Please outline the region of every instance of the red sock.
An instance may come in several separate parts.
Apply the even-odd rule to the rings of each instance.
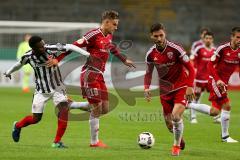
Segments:
[[[37,120],[31,115],[25,117],[24,118],[16,123],[16,127],[19,128],[25,127],[29,125],[37,123]]]
[[[67,127],[68,117],[68,108],[64,108],[66,107],[62,108],[59,112],[58,117],[58,126],[56,136],[54,142],[55,143],[60,142],[62,137],[64,134]]]

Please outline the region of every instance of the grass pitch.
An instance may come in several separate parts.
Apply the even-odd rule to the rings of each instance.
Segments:
[[[78,160],[90,160],[94,159],[101,160],[147,160],[163,160],[174,159],[170,154],[173,138],[165,126],[162,115],[161,107],[158,97],[153,98],[152,102],[148,103],[142,98],[138,98],[136,106],[129,106],[119,98],[119,103],[117,107],[106,116],[101,117],[100,124],[100,138],[111,147],[107,149],[89,148],[89,141],[90,137],[88,121],[70,121],[67,131],[63,138],[64,143],[70,148],[66,149],[55,149],[51,148],[51,144],[55,136],[57,121],[54,111],[53,103],[50,101],[46,106],[42,120],[40,123],[22,129],[21,138],[19,143],[14,143],[11,137],[12,125],[14,120],[19,120],[30,113],[31,107],[32,94],[22,94],[20,88],[0,88],[1,103],[0,108],[0,160],[26,160],[30,159],[53,160],[63,159]],[[198,124],[190,124],[188,120],[188,111],[186,111],[184,118],[185,129],[184,136],[186,143],[186,148],[181,153],[180,157],[174,157],[180,160],[182,159],[187,160],[224,160],[228,159],[235,160],[240,160],[240,143],[234,144],[228,144],[220,142],[220,124],[214,124],[212,118],[198,113]],[[230,130],[231,136],[235,139],[240,140],[240,96],[239,92],[230,92],[229,95],[232,104],[232,108],[230,124]],[[144,131],[149,131],[154,135],[156,142],[152,149],[146,150],[140,149],[136,142],[138,134]],[[202,102],[210,104],[207,100],[207,94],[205,93]],[[82,100],[77,96],[72,96],[74,100]],[[73,111],[74,114],[78,114],[80,111]]]

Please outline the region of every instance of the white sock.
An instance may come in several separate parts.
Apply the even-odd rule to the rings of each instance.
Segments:
[[[228,128],[229,128],[230,113],[230,111],[227,111],[222,109],[221,116],[221,122],[222,136],[223,137],[229,136]]]
[[[188,106],[190,109],[193,109],[199,112],[210,115],[211,106],[204,104],[189,103]]]
[[[91,141],[91,144],[95,144],[99,141],[98,137],[99,129],[99,118],[96,118],[91,115],[90,116],[89,122],[90,126]]]
[[[172,124],[173,122],[173,127],[174,141],[174,145],[176,146],[180,146],[181,139],[183,134],[184,125],[183,124],[183,120],[182,119],[178,122],[174,122],[173,120]]]
[[[89,106],[89,102],[72,102],[72,104],[71,102],[69,106],[70,108],[71,109],[78,109],[85,108]]]

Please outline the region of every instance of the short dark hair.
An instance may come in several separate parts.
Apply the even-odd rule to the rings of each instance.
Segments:
[[[202,27],[200,30],[200,34],[202,34],[204,32],[210,32],[210,29],[206,27]]]
[[[150,28],[150,33],[152,33],[159,30],[165,30],[165,28],[162,23],[157,23],[153,24]]]
[[[42,38],[38,36],[32,36],[29,40],[29,46],[32,48],[34,48],[36,44],[40,42],[41,40],[42,42]]]
[[[204,38],[206,36],[210,36],[214,37],[214,36],[213,32],[209,31],[208,31],[204,34]]]
[[[235,35],[236,32],[240,32],[240,27],[233,27],[231,33],[233,35]]]
[[[119,13],[117,11],[111,10],[107,10],[102,13],[101,21],[106,20],[104,19],[109,19],[114,20],[115,19],[119,19]]]

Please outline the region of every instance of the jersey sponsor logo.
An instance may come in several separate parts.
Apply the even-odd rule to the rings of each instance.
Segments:
[[[183,57],[183,61],[185,62],[189,62],[190,61],[188,56],[185,54]]]
[[[210,61],[210,58],[207,58],[203,57],[202,60],[205,61]]]
[[[105,49],[99,49],[100,52],[107,52],[107,50]]]
[[[230,53],[225,54],[228,56],[230,56]]]
[[[211,60],[211,61],[215,61],[216,59],[216,55],[212,55]]]
[[[173,57],[173,52],[168,52],[167,55],[169,59],[172,59]]]
[[[227,59],[223,60],[227,63],[234,64],[238,64],[240,62],[238,61],[234,61],[226,60]]]

